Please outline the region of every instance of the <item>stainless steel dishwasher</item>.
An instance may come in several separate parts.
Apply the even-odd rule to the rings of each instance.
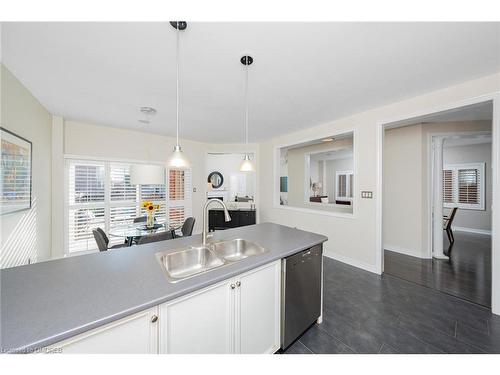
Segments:
[[[283,259],[282,270],[283,274],[282,281],[281,342],[281,348],[285,349],[292,343],[310,326],[320,317],[321,313],[322,251],[322,244],[321,244]]]

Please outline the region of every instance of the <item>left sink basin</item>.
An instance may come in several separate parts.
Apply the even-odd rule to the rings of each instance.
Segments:
[[[199,247],[190,247],[176,251],[171,253],[167,252],[160,252],[155,255],[164,269],[170,282],[175,282],[224,265],[224,262],[212,251],[207,247],[201,246]]]

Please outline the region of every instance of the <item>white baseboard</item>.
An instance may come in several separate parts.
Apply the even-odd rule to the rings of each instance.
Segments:
[[[387,250],[395,252],[414,257],[422,259],[431,259],[431,257],[427,255],[425,256],[413,250],[407,249],[397,246],[386,244],[384,244],[384,250]]]
[[[324,256],[328,257],[355,267],[371,272],[376,274],[380,274],[380,272],[376,269],[375,265],[369,264],[352,258],[329,251],[325,249],[324,254]]]
[[[460,227],[456,227],[452,226],[452,230],[457,231],[472,233],[487,235],[491,235],[492,234],[491,230],[485,230],[472,228]]]

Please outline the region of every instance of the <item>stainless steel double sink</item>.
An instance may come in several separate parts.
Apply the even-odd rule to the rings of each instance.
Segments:
[[[236,262],[246,258],[266,253],[268,250],[252,242],[240,238],[236,239],[219,242],[210,243],[205,246],[192,246],[179,249],[173,252],[167,251],[156,253],[157,260],[159,261],[164,271],[169,282],[174,283],[200,274],[219,267]]]

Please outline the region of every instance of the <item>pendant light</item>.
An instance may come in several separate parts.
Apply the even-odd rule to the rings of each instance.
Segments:
[[[182,149],[179,143],[179,34],[181,30],[185,30],[187,27],[187,23],[184,21],[171,21],[170,23],[176,30],[176,145],[174,146],[173,153],[168,162],[167,166],[171,168],[181,169],[185,169],[189,168],[190,164],[188,160],[183,153]]]
[[[253,58],[250,56],[243,56],[240,61],[245,67],[245,144],[246,152],[244,156],[243,162],[242,162],[240,167],[240,171],[245,172],[250,172],[254,171],[253,165],[250,159],[250,155],[248,152],[248,68],[253,62]]]

